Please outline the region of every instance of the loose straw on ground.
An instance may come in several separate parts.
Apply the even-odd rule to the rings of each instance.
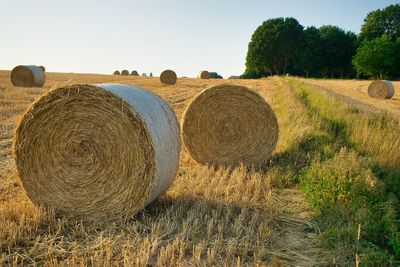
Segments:
[[[390,81],[384,80],[377,80],[379,81],[374,81],[369,85],[368,90],[368,95],[373,98],[382,99],[388,99],[392,98],[395,92],[394,86],[393,85]]]
[[[41,87],[44,85],[46,78],[45,74],[42,68],[38,66],[32,65],[20,65],[16,67],[11,71],[10,79],[13,85],[17,87]]]
[[[161,73],[160,78],[161,83],[169,85],[173,85],[175,84],[177,80],[177,76],[175,72],[171,70],[166,70]]]
[[[268,161],[276,145],[279,134],[279,129],[276,117],[273,111],[263,98],[255,92],[245,87],[228,84],[223,84],[205,90],[196,96],[191,102],[185,111],[182,120],[182,138],[189,153],[197,162],[204,164],[235,166],[242,163],[248,166],[258,166]]]
[[[149,91],[134,86],[111,84],[86,85],[82,84],[63,87],[51,91],[39,99],[26,111],[17,127],[14,139],[14,156],[19,177],[27,194],[33,202],[83,220],[100,221],[127,219],[136,213],[168,189],[175,177],[178,167],[180,144],[179,127],[175,114],[164,100]]]

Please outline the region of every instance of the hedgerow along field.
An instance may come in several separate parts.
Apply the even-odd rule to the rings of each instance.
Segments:
[[[367,103],[354,95],[345,97],[331,88],[339,88],[344,83],[352,85],[357,83],[349,80],[316,85],[305,79],[275,77],[258,80],[219,80],[179,79],[175,86],[163,86],[157,78],[123,76],[48,73],[45,88],[13,88],[9,81],[9,72],[1,71],[0,79],[0,265],[43,265],[47,266],[80,265],[185,266],[189,265],[200,266],[314,266],[328,265],[349,266],[359,263],[363,266],[394,266],[400,263],[400,243],[398,217],[399,198],[400,128],[399,122],[393,114],[375,107],[380,103],[392,103],[391,111],[397,109],[396,99]],[[261,169],[251,170],[241,167],[231,169],[202,166],[193,161],[184,149],[181,154],[180,168],[174,184],[164,195],[126,223],[99,224],[93,225],[60,216],[32,204],[25,195],[17,178],[12,157],[12,137],[17,119],[33,100],[52,88],[75,83],[94,83],[111,82],[132,84],[148,88],[168,101],[180,120],[185,107],[196,94],[207,87],[227,82],[246,86],[265,97],[276,113],[280,127],[280,137],[277,148],[270,162]]]

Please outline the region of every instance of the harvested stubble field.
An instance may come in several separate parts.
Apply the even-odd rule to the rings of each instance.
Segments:
[[[9,72],[0,71],[0,265],[12,265],[35,264],[49,266],[71,265],[182,266],[270,266],[353,265],[356,257],[366,264],[388,265],[398,260],[397,211],[395,206],[400,185],[397,181],[400,161],[400,134],[398,121],[362,103],[349,101],[307,84],[308,80],[275,77],[264,80],[219,80],[179,79],[175,86],[163,86],[158,79],[130,76],[46,73],[47,80],[44,88],[13,88],[9,81]],[[191,159],[184,149],[181,154],[180,167],[176,180],[168,192],[126,223],[91,225],[56,216],[31,204],[22,190],[15,173],[12,152],[12,136],[18,118],[34,99],[51,88],[74,83],[95,83],[110,82],[133,84],[147,88],[163,97],[173,108],[180,119],[186,106],[197,93],[210,86],[228,82],[249,87],[264,96],[276,112],[281,132],[276,150],[269,164],[258,170],[214,168],[199,165]],[[356,230],[361,223],[360,241]]]
[[[314,85],[324,88],[346,97],[352,98],[370,106],[375,109],[393,114],[396,116],[400,115],[400,81],[392,82],[394,86],[396,91],[394,96],[389,100],[383,101],[378,99],[374,99],[368,96],[368,87],[371,81],[342,80],[335,80],[313,79],[306,79],[305,82]]]

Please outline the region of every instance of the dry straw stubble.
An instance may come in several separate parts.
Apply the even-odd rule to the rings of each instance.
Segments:
[[[369,85],[368,90],[368,95],[373,98],[382,99],[388,99],[392,98],[395,92],[394,86],[393,85],[390,81],[384,80],[376,80],[378,81],[374,81]]]
[[[13,85],[19,87],[41,87],[44,85],[46,78],[44,71],[41,67],[34,65],[19,65],[12,70],[10,75],[10,79]]]
[[[223,84],[205,90],[196,96],[191,102],[185,111],[182,120],[182,138],[189,153],[197,162],[204,164],[235,166],[242,163],[248,166],[258,166],[266,162],[270,157],[276,145],[279,134],[279,129],[276,117],[273,111],[266,101],[259,95],[255,92],[245,87],[228,84]]]
[[[177,76],[175,72],[171,70],[166,70],[161,73],[160,78],[161,83],[169,85],[174,85],[177,81]]]
[[[147,90],[131,86],[112,84],[100,84],[98,85],[76,85],[59,88],[49,92],[34,103],[23,116],[16,130],[14,141],[14,155],[19,178],[27,194],[33,202],[79,219],[91,221],[102,221],[126,219],[135,214],[167,189],[171,184],[176,174],[179,158],[179,127],[174,113],[165,101]]]

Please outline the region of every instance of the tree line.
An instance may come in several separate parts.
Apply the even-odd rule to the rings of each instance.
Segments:
[[[246,70],[241,78],[258,78],[271,75],[283,75],[288,74],[309,77],[340,78],[381,78],[392,79],[400,77],[400,4],[396,4],[369,13],[365,19],[359,35],[350,31],[346,31],[336,26],[328,25],[317,28],[313,26],[305,28],[294,18],[279,18],[269,19],[256,29],[249,44],[246,59]]]

